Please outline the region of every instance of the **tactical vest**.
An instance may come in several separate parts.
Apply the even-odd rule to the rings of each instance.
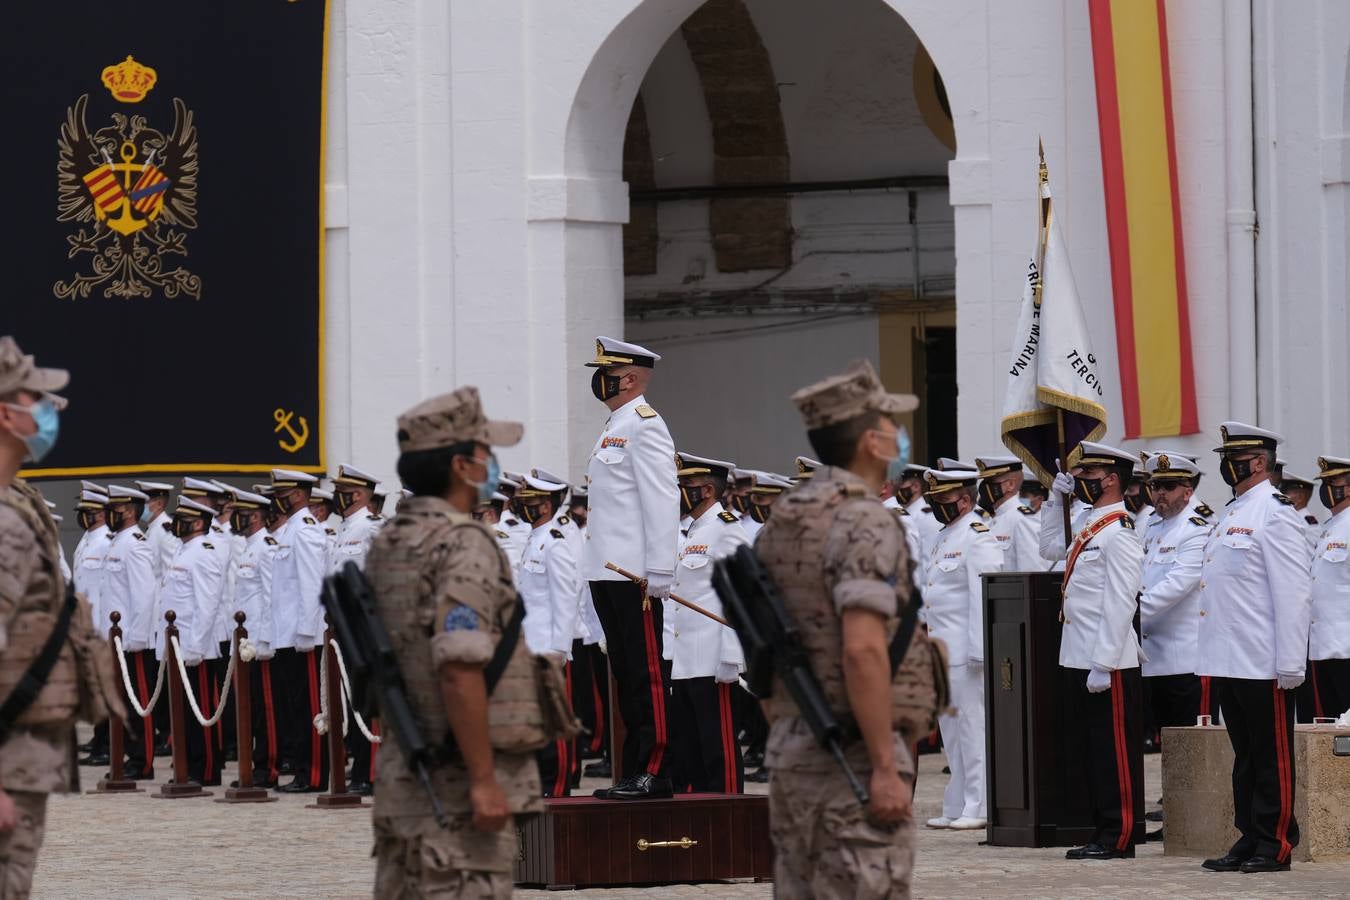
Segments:
[[[811,665],[832,711],[843,721],[852,721],[843,675],[842,628],[825,572],[825,550],[837,515],[851,503],[878,503],[855,485],[822,477],[819,470],[815,478],[781,498],[758,538],[754,550],[770,574],[785,605],[797,625]],[[910,744],[934,728],[938,713],[949,705],[945,644],[917,629],[892,681],[892,724]],[[905,541],[900,534],[895,571],[896,611],[885,619],[888,642],[899,628],[899,613],[909,601],[910,570]],[[799,716],[797,706],[775,676],[774,689],[767,703],[770,718]],[[897,529],[900,523],[888,518]]]
[[[487,529],[467,515],[450,510],[429,511],[406,508],[382,530],[368,558],[367,573],[377,598],[377,609],[387,629],[411,701],[429,741],[438,743],[449,729],[439,686],[439,676],[432,659],[431,640],[441,624],[436,619],[438,597],[447,592],[454,596],[453,586],[438,583],[430,566],[443,561],[450,548],[461,543],[455,531],[468,528],[483,534],[484,540],[472,540],[469,546],[490,549],[495,555],[490,564],[496,571],[490,609],[477,609],[486,616],[485,626],[495,646],[517,602],[509,564]],[[488,702],[490,741],[495,750],[508,753],[532,752],[545,745],[548,737],[539,699],[535,661],[522,636]]]
[[[12,692],[42,650],[57,623],[66,588],[60,570],[60,553],[55,524],[49,517],[44,503],[34,490],[17,480],[10,491],[0,491],[0,505],[14,511],[35,536],[39,559],[23,594],[16,598],[3,598],[6,605],[13,604],[13,614],[7,628],[8,646],[0,656],[0,702]],[[48,679],[35,700],[15,721],[16,726],[65,724],[73,721],[80,707],[80,684],[75,654],[68,640],[62,648]]]

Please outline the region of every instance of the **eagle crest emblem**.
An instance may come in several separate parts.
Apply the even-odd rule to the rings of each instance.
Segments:
[[[53,288],[56,298],[84,299],[101,286],[104,298],[150,297],[157,291],[170,300],[185,295],[200,300],[202,280],[182,265],[188,255],[187,235],[197,228],[198,139],[192,113],[181,98],[173,97],[174,123],[168,132],[153,127],[145,115],[113,110],[108,124],[92,131],[88,122],[90,95],[86,92],[69,107],[58,138],[58,220],[79,229],[67,237],[69,259],[82,261],[84,270],[68,281],[57,281]],[[102,81],[118,104],[139,103],[157,80],[155,71],[129,57],[123,63],[103,69]]]

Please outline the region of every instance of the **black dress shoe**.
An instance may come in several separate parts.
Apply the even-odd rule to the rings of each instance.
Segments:
[[[602,760],[598,762],[584,766],[583,773],[584,777],[603,778],[611,778],[613,775],[612,766],[608,760]]]
[[[763,753],[757,752],[748,752],[743,756],[744,767],[747,769],[757,768],[763,765]]]
[[[155,777],[153,769],[143,769],[138,771],[134,770],[128,770],[125,775],[125,778],[136,781],[145,780],[153,781]]]
[[[670,779],[656,776],[647,773],[643,773],[633,778],[627,783],[611,789],[609,793],[609,799],[624,800],[665,799],[673,796],[673,787]]]
[[[1125,850],[1119,850],[1112,848],[1108,848],[1096,843],[1090,843],[1080,847],[1072,848],[1066,852],[1066,859],[1075,860],[1094,860],[1131,859],[1135,858],[1135,850],[1133,846]]]
[[[91,741],[78,745],[77,750],[82,753],[89,754],[93,749],[93,741]]]
[[[1202,867],[1209,870],[1219,872],[1238,872],[1249,857],[1240,856],[1230,852],[1220,857],[1207,859],[1202,863]]]
[[[1274,858],[1258,855],[1250,858],[1241,864],[1240,871],[1245,874],[1285,871],[1289,871],[1291,867],[1289,862],[1281,863]]]
[[[110,764],[110,758],[108,754],[104,753],[100,754],[96,753],[92,753],[78,761],[79,765],[84,766],[105,766]]]
[[[744,779],[746,782],[761,783],[769,783],[769,769],[761,768],[755,772],[745,775]]]
[[[302,793],[317,792],[320,788],[311,787],[306,779],[298,777],[287,784],[278,786],[274,789],[281,793]]]
[[[1163,810],[1155,810],[1146,813],[1145,818],[1146,822],[1164,822],[1164,814]]]
[[[154,756],[159,757],[166,757],[172,755],[172,750],[169,744],[166,742],[155,746],[154,751]]]
[[[288,762],[282,762],[279,768],[279,774],[284,775],[290,775],[295,774],[295,770],[291,762],[287,761]]]
[[[373,792],[373,785],[367,781],[356,781],[349,784],[347,789],[349,793],[365,796],[370,796]]]

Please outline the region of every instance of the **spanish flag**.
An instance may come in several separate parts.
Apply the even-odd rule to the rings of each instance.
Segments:
[[[1089,0],[1106,210],[1125,434],[1129,438],[1191,434],[1198,430],[1172,106],[1164,0]]]

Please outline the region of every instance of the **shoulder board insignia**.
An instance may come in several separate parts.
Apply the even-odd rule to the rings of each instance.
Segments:
[[[518,520],[508,517],[502,521],[509,527],[514,527],[519,524]]]
[[[1315,525],[1319,524],[1318,520],[1312,515],[1305,516],[1305,521],[1310,525]]]
[[[563,539],[564,535],[562,531],[558,529],[554,528],[550,530],[550,535],[556,539]]]
[[[1119,520],[1122,527],[1128,530],[1135,530],[1135,522],[1133,518],[1129,516],[1126,516]]]
[[[911,514],[906,506],[898,506],[893,508],[893,510],[898,517],[909,517]]]
[[[383,519],[383,516],[379,514],[369,514],[368,519],[372,521],[379,521]]]
[[[1277,493],[1273,495],[1277,502],[1289,506],[1293,506],[1293,501],[1285,495],[1281,493]]]
[[[134,539],[142,541],[146,540],[144,534],[137,532],[133,532]]]
[[[737,521],[735,515],[727,511],[722,511],[718,516],[723,522],[733,523]]]
[[[326,534],[332,536],[336,536],[336,530],[329,528],[325,528],[324,530]]]
[[[567,525],[571,521],[569,517],[565,514],[556,519],[559,525]]]
[[[1200,516],[1189,517],[1189,521],[1193,524],[1199,526],[1206,526],[1210,524],[1206,519]]]
[[[266,536],[264,539],[266,544],[273,546],[277,545],[278,543],[276,539],[270,536]]]
[[[1031,516],[1036,514],[1036,512],[1032,507],[1025,505],[1018,505],[1017,510],[1024,515]]]
[[[215,550],[214,545],[208,542],[203,542],[202,545],[203,548],[209,550]]]
[[[990,529],[981,522],[971,522],[970,527],[978,533],[987,533]]]
[[[924,506],[926,507],[922,507],[921,512],[926,513],[931,513],[932,510],[930,506]]]
[[[1195,507],[1195,511],[1202,517],[1208,518],[1214,515],[1213,509],[1206,504],[1201,503]]]
[[[212,525],[211,528],[212,531],[218,533],[223,533],[222,529],[218,526]]]
[[[306,515],[303,519],[304,524],[311,525],[317,524],[315,519]]]
[[[501,539],[505,539],[509,537],[508,533],[498,529],[494,529],[495,534],[497,538]]]
[[[647,419],[657,417],[657,413],[650,405],[642,404],[635,408],[635,411],[640,418]]]

